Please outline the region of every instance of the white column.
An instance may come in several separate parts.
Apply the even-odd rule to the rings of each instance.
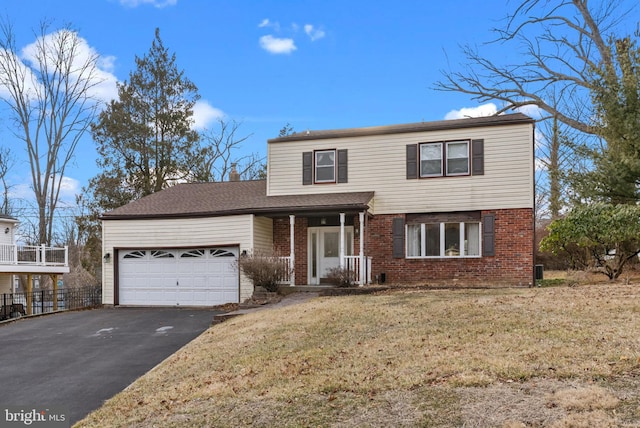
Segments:
[[[366,263],[364,255],[364,216],[365,214],[364,211],[359,213],[359,255],[360,261],[359,270],[360,286],[363,286],[366,282],[365,271]]]
[[[345,258],[344,260],[345,254],[344,242],[345,234],[344,224],[345,222],[345,213],[340,213],[340,227],[339,250],[339,264],[340,268],[344,268],[345,266]]]
[[[295,243],[294,239],[295,219],[295,215],[289,215],[290,223],[290,269],[292,269],[290,276],[290,286],[295,286]]]

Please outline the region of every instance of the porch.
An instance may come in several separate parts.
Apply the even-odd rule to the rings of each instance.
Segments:
[[[290,214],[288,220],[288,238],[283,227],[279,228],[279,234],[274,234],[274,238],[279,237],[281,254],[285,251],[282,244],[287,244],[289,255],[279,258],[284,267],[286,274],[280,281],[280,285],[317,287],[330,284],[328,280],[328,273],[333,269],[345,270],[349,272],[353,284],[363,286],[372,282],[372,257],[365,255],[365,225],[366,211],[361,211],[353,213],[339,212],[300,216],[296,219],[296,215]]]

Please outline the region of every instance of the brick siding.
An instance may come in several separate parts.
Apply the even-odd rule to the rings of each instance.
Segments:
[[[529,285],[533,279],[533,248],[534,244],[533,217],[533,209],[507,209],[501,210],[482,211],[482,215],[495,214],[495,256],[474,258],[409,259],[403,258],[393,258],[393,245],[392,225],[393,219],[405,215],[378,215],[368,218],[365,223],[365,256],[372,256],[372,280],[379,280],[384,272],[385,284],[396,285],[409,284],[454,285],[479,285],[483,286],[502,285]],[[303,285],[307,283],[307,218],[296,216],[295,225],[295,275],[296,285]],[[274,247],[279,254],[288,255],[290,247],[289,226],[289,218],[274,218]],[[354,238],[354,253],[359,254],[359,236]],[[354,222],[354,229],[360,229],[357,215]]]

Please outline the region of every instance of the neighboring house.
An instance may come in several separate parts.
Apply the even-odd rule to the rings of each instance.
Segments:
[[[58,276],[69,272],[68,257],[68,249],[64,247],[50,247],[43,245],[33,246],[16,244],[16,232],[19,222],[16,218],[0,214],[0,306],[6,305],[5,296],[13,292],[14,275],[23,275],[27,277],[27,292],[31,291],[32,279],[34,275],[47,275],[52,277],[54,286],[56,289]],[[31,295],[26,297],[30,301]]]
[[[329,268],[341,266],[355,271],[358,283],[528,285],[533,281],[534,209],[534,121],[522,114],[387,126],[323,131],[308,131],[268,140],[267,180],[180,184],[103,214],[103,303],[118,305],[211,305],[242,301],[252,296],[253,285],[237,271],[236,260],[241,254],[274,249],[295,269],[287,281],[291,286],[323,284]]]

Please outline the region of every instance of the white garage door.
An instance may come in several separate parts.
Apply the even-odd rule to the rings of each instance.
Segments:
[[[238,254],[238,247],[225,247],[223,248],[136,250],[120,250],[119,255],[119,304],[124,305],[159,306],[208,306],[239,302],[239,278],[236,262]]]

